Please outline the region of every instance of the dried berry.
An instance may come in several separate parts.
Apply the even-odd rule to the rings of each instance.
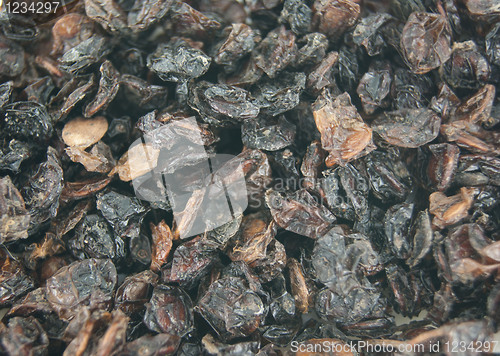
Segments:
[[[22,192],[23,197],[31,217],[29,231],[30,234],[34,232],[40,228],[40,224],[57,215],[59,204],[59,200],[63,187],[63,171],[61,167],[60,162],[55,150],[49,146],[47,153],[47,160],[39,165],[28,180],[28,184],[24,188]]]
[[[414,12],[409,17],[406,23],[401,36],[401,49],[405,60],[410,69],[415,73],[419,74],[423,74],[438,67],[444,63],[450,58],[451,52],[451,30],[445,15],[420,12]]]
[[[368,114],[373,114],[376,109],[380,107],[386,107],[387,103],[385,100],[389,93],[392,80],[390,66],[382,64],[375,70],[370,71],[364,74],[359,83],[357,90],[357,92],[362,102],[364,111]]]
[[[261,298],[256,293],[249,289],[247,284],[242,278],[234,277],[225,277],[212,283],[206,293],[200,298],[197,308],[210,325],[224,338],[231,338],[244,336],[252,334],[260,325],[263,321],[267,311],[265,306]]]
[[[356,45],[362,45],[370,56],[374,56],[381,53],[382,50],[386,45],[383,34],[381,32],[381,28],[391,20],[391,16],[385,13],[379,14],[372,14],[366,17],[362,18],[355,28],[352,35],[353,41]]]
[[[314,239],[324,234],[335,220],[334,215],[323,206],[318,204],[316,200],[305,190],[299,190],[294,193],[281,193],[270,189],[266,194],[266,202],[276,222],[282,227],[288,230]]]
[[[79,259],[92,258],[109,258],[115,261],[125,257],[125,245],[122,239],[114,236],[112,231],[104,218],[98,215],[87,215],[75,229],[75,236],[68,243],[73,254]]]
[[[242,126],[242,139],[243,143],[246,147],[271,151],[275,151],[286,147],[292,144],[295,136],[295,125],[291,124],[281,115],[272,125],[269,119],[261,119],[245,120]]]
[[[159,286],[154,289],[150,301],[146,306],[146,312],[144,316],[144,323],[150,330],[158,332],[176,335],[181,337],[190,332],[193,326],[193,318],[191,301],[188,295],[180,289],[173,287]]]
[[[67,266],[63,267],[53,276],[47,280],[46,289],[47,299],[53,308],[63,320],[71,320],[81,308],[86,307],[93,309],[107,309],[111,306],[113,293],[117,280],[116,268],[110,260],[87,259],[75,262]]]
[[[146,30],[157,22],[161,20],[168,12],[172,4],[173,0],[162,0],[164,1],[151,2],[135,1],[133,6],[128,14],[127,19],[127,24],[130,29],[135,32],[142,31]]]
[[[328,45],[328,39],[324,34],[320,33],[310,33],[299,39],[297,42],[301,46],[297,52],[295,65],[300,66],[310,64],[315,64],[321,60],[325,56]]]
[[[156,272],[160,270],[163,264],[166,264],[169,253],[172,247],[172,240],[173,238],[172,233],[168,225],[162,220],[157,226],[150,224],[152,232],[152,241],[151,270],[156,271]]]
[[[374,121],[373,130],[385,140],[394,146],[416,148],[433,140],[438,136],[441,122],[441,118],[431,110],[427,109],[404,109],[401,110],[385,113]]]
[[[21,264],[10,257],[2,250],[0,257],[0,305],[8,305],[34,288],[34,281],[26,272]]]
[[[475,88],[489,79],[490,75],[490,66],[487,59],[479,52],[474,42],[470,41],[467,41],[462,43],[455,43],[450,58],[443,66],[443,75],[446,81],[454,88]]]
[[[349,28],[355,24],[360,14],[361,7],[353,0],[316,0],[313,5],[313,26],[320,32],[335,39],[337,39]]]
[[[105,61],[100,67],[100,71],[101,75],[99,83],[99,88],[95,98],[85,107],[84,112],[84,116],[88,118],[94,116],[98,111],[106,109],[106,108],[115,97],[118,92],[119,88],[119,74],[118,72],[109,61]]]
[[[166,271],[166,279],[172,282],[176,282],[188,287],[193,285],[198,282],[200,278],[207,274],[216,261],[216,245],[209,241],[207,241],[200,237],[194,239],[185,243],[177,248],[174,253],[171,268]]]
[[[109,45],[106,38],[98,36],[92,36],[66,51],[60,59],[60,66],[62,70],[75,74],[80,73],[109,53]]]
[[[296,34],[299,35],[308,31],[309,30],[312,14],[311,10],[304,1],[300,0],[286,0],[284,4],[283,9],[280,16],[280,21],[289,23],[292,31]]]
[[[419,354],[452,353],[451,346],[470,345],[461,354],[498,354],[493,342],[499,331],[500,213],[500,108],[497,89],[500,78],[500,33],[498,0],[86,0],[44,4],[43,14],[29,3],[5,1],[0,21],[0,306],[4,309],[0,332],[0,355],[84,355],[103,356],[311,354],[326,351],[351,355],[384,349],[414,349]]]
[[[221,44],[217,46],[214,57],[215,63],[223,65],[232,65],[237,60],[249,53],[254,49],[257,39],[257,35],[250,26],[243,24],[233,24],[231,27],[227,27],[224,31],[227,37]]]
[[[275,116],[294,108],[299,102],[299,97],[305,86],[306,78],[303,73],[289,73],[283,72],[275,78],[263,81],[253,92],[257,104],[260,108],[260,113]]]
[[[7,134],[19,139],[32,140],[36,142],[47,142],[53,133],[52,119],[47,112],[45,107],[38,103],[29,101],[31,102],[16,102],[5,106],[5,129]]]
[[[22,47],[16,43],[2,36],[0,39],[0,75],[5,76],[12,77],[20,74],[24,70],[25,66],[25,60],[24,51]]]
[[[345,93],[333,99],[329,91],[324,91],[318,98],[313,105],[313,112],[317,128],[321,135],[322,148],[329,152],[329,156],[326,159],[326,165],[330,167],[336,164],[341,164],[366,154],[374,149],[372,141],[372,130],[363,121],[356,109],[351,103],[349,94]]]
[[[278,72],[282,70],[294,61],[297,51],[297,47],[295,43],[296,37],[292,32],[286,30],[283,25],[275,30],[269,32],[265,39],[262,40],[253,53],[256,66],[264,71],[269,77],[274,78]]]
[[[42,354],[46,354],[49,346],[49,339],[46,333],[38,321],[33,317],[31,316],[26,318],[19,317],[15,317],[9,320],[7,327],[1,338],[1,344],[8,355],[17,355],[24,356]]]
[[[218,125],[234,123],[250,118],[256,117],[259,112],[259,107],[255,104],[247,91],[238,87],[221,84],[216,85],[206,82],[200,82],[197,86],[192,89],[189,99],[189,103],[192,108],[198,111],[204,120],[208,123]]]
[[[1,243],[13,241],[20,239],[24,239],[28,237],[28,230],[30,219],[30,215],[26,209],[24,201],[21,195],[8,176],[0,180],[0,212],[1,216],[0,221],[0,239]]]
[[[147,57],[147,66],[163,80],[177,82],[182,81],[186,81],[192,78],[196,78],[202,75],[208,70],[211,60],[211,58],[207,56],[200,50],[192,47],[186,42],[182,40],[179,40],[159,45],[155,51]]]

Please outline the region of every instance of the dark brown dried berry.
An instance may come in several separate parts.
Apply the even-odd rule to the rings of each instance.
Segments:
[[[313,5],[313,26],[320,32],[336,40],[349,28],[356,24],[355,23],[360,15],[360,7],[354,0],[316,0]]]
[[[335,219],[334,215],[323,206],[318,203],[304,188],[293,193],[283,193],[276,191],[268,190],[266,194],[266,203],[269,208],[274,219],[280,226],[289,231],[315,239],[324,234],[331,226]]]
[[[429,162],[427,173],[430,180],[436,187],[438,190],[442,191],[446,190],[453,180],[456,171],[458,167],[459,149],[456,145],[446,144],[439,144],[429,145],[429,149],[432,155]]]
[[[216,246],[214,243],[207,241],[201,237],[197,237],[176,248],[174,252],[171,268],[166,270],[164,278],[168,281],[180,283],[183,286],[191,287],[197,283],[203,276],[207,274],[216,261]]]
[[[21,264],[11,258],[2,250],[0,254],[0,305],[7,305],[12,303],[16,299],[34,288],[34,281],[30,276],[26,274]]]
[[[26,318],[18,317],[14,317],[8,321],[7,328],[1,337],[1,343],[4,349],[9,356],[17,355],[22,356],[26,356],[47,354],[49,345],[49,338],[37,319],[32,316]]]
[[[53,133],[52,119],[47,112],[44,106],[35,102],[30,101],[28,102],[16,102],[5,106],[5,126],[4,128],[7,134],[19,139],[32,140],[36,142],[47,142]]]
[[[191,300],[188,295],[179,288],[163,286],[159,286],[154,289],[150,302],[146,304],[146,312],[144,316],[144,323],[150,330],[162,333],[177,335],[181,337],[185,335],[191,331],[193,327],[193,316]]]
[[[291,32],[286,30],[283,25],[275,30],[269,32],[265,39],[259,44],[253,54],[256,66],[263,70],[269,77],[274,78],[278,72],[282,70],[294,61],[296,55],[297,49],[295,42],[296,36]]]
[[[158,276],[154,273],[148,270],[138,273],[138,274],[126,277],[122,284],[117,289],[115,297],[115,307],[121,310],[128,315],[132,316],[137,313],[139,314],[144,310],[145,304],[150,298],[152,291],[158,280]]]
[[[40,228],[40,224],[57,215],[59,204],[59,200],[63,187],[63,171],[60,165],[59,159],[55,150],[49,146],[47,153],[47,160],[39,165],[35,172],[29,178],[28,183],[23,189],[22,193],[27,207],[31,217],[29,232],[30,234],[36,231]]]
[[[331,95],[328,91],[324,91],[317,99],[313,106],[313,112],[317,128],[321,135],[322,148],[329,152],[329,156],[326,159],[326,166],[331,167],[337,164],[344,164],[349,161],[364,155],[374,149],[372,141],[372,130],[363,121],[356,109],[351,103],[349,94],[345,93],[334,98]]]
[[[221,84],[214,84],[206,82],[200,82],[192,89],[189,98],[189,105],[200,113],[204,121],[215,125],[234,124],[249,118],[253,118],[257,116],[259,112],[259,107],[253,101],[248,91],[237,87]]]
[[[24,70],[25,66],[25,56],[23,48],[16,43],[2,36],[0,39],[0,75],[10,77],[17,76]]]
[[[389,143],[393,145],[401,147],[416,148],[434,140],[438,136],[441,122],[441,118],[433,111],[428,109],[405,109],[401,110],[385,113],[374,121],[373,130]]]
[[[305,33],[309,30],[312,14],[311,10],[303,0],[285,0],[284,6],[282,11],[280,15],[280,22],[288,22],[293,32],[298,35]]]
[[[488,81],[490,74],[490,66],[487,59],[479,52],[474,42],[472,41],[467,41],[462,43],[455,43],[450,57],[448,61],[444,63],[442,71],[444,79],[454,88],[476,88],[481,84]]]
[[[46,287],[47,299],[62,320],[71,320],[78,312],[81,308],[88,307],[91,309],[109,309],[112,304],[113,293],[117,282],[117,277],[116,268],[110,260],[86,259],[87,260],[78,261],[60,269],[56,274],[47,280]]]
[[[101,75],[99,83],[99,88],[95,98],[85,107],[84,112],[84,116],[88,118],[93,116],[99,111],[106,109],[107,107],[115,97],[118,92],[120,86],[119,79],[119,73],[113,66],[110,61],[104,61],[100,68]]]
[[[75,257],[82,260],[86,258],[99,258],[97,259],[109,258],[115,261],[125,257],[125,242],[119,237],[114,235],[110,227],[104,218],[99,215],[87,215],[79,224],[75,230],[75,236],[68,241],[68,246]]]
[[[212,283],[207,291],[200,299],[197,306],[198,310],[207,321],[219,334],[223,338],[232,338],[250,335],[261,325],[267,312],[266,308],[262,300],[256,293],[249,289],[247,284],[242,278],[234,277],[225,277]]]
[[[357,88],[357,92],[362,102],[364,111],[368,114],[373,114],[376,109],[382,107],[386,107],[387,103],[386,98],[389,94],[392,81],[392,75],[390,67],[387,63],[381,64],[377,63],[373,65],[372,69],[363,75]]]
[[[98,62],[103,57],[110,52],[108,40],[103,37],[95,35],[81,42],[64,53],[64,54],[60,59],[60,68],[64,71],[68,72],[72,74],[77,74],[83,71],[93,64]]]
[[[192,38],[206,38],[215,30],[221,27],[221,23],[216,20],[212,14],[205,14],[198,11],[183,1],[176,1],[172,7],[171,12],[171,18],[173,25],[175,34],[194,36]]]
[[[451,52],[451,30],[446,17],[440,14],[434,14],[422,12],[414,12],[409,17],[406,23],[401,36],[401,48],[404,59],[413,72],[419,74],[423,74],[442,65],[450,58]]]
[[[232,24],[231,28],[230,26],[223,30],[227,37],[221,44],[217,46],[214,57],[214,62],[223,65],[232,65],[237,60],[249,53],[254,49],[257,39],[257,35],[250,26],[243,24]]]
[[[130,29],[135,32],[143,31],[147,29],[157,22],[161,20],[168,12],[172,4],[173,0],[163,0],[161,1],[135,1],[134,4],[128,14],[127,19],[127,24]]]
[[[255,104],[260,107],[260,113],[275,116],[292,109],[299,104],[299,97],[301,93],[305,88],[306,78],[303,73],[293,73],[283,72],[275,78],[262,81],[253,92],[255,99]]]
[[[328,48],[328,39],[324,34],[320,33],[310,33],[301,38],[297,41],[299,45],[303,45],[298,50],[296,57],[295,65],[298,66],[314,64],[318,63],[325,55]]]
[[[242,126],[242,142],[246,147],[271,151],[279,150],[292,144],[295,136],[295,126],[287,121],[283,116],[279,116],[279,118],[273,122],[268,119],[261,119],[245,120]]]
[[[13,241],[20,239],[24,239],[28,237],[28,230],[30,219],[30,214],[27,212],[23,198],[12,182],[9,176],[0,179],[0,243],[3,243]]]
[[[148,68],[158,75],[162,80],[178,82],[186,81],[192,78],[196,78],[202,75],[208,70],[212,58],[205,55],[201,50],[192,47],[185,41],[181,40],[177,40],[164,44],[160,44],[154,52],[148,56],[147,61]]]

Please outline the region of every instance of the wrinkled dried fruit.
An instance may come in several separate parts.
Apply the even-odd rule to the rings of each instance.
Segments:
[[[322,147],[330,153],[325,162],[327,166],[331,167],[337,164],[341,164],[366,154],[374,149],[372,141],[372,130],[363,121],[356,109],[351,103],[349,94],[345,93],[334,98],[331,95],[328,91],[324,91],[318,98],[313,105],[313,111],[314,117],[318,130],[321,134],[321,139]]]
[[[112,303],[113,292],[117,281],[117,275],[115,267],[110,260],[88,259],[74,262],[68,266],[63,267],[53,276],[47,280],[46,289],[47,299],[53,308],[63,320],[71,320],[81,308],[86,307],[93,309],[108,309]]]
[[[442,65],[450,58],[451,52],[451,30],[446,17],[444,15],[421,12],[414,12],[409,17],[406,23],[401,36],[401,48],[404,60],[413,72],[419,74],[423,74]]]

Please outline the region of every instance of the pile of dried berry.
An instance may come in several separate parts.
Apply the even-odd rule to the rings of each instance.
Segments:
[[[425,346],[431,352],[439,341],[441,353],[468,355],[492,352],[500,321],[500,104],[495,86],[500,82],[500,6],[496,0],[84,0],[67,2],[49,14],[14,13],[14,5],[0,12],[0,257],[1,355],[265,355],[311,354],[326,345],[343,355],[370,354],[357,346]],[[207,208],[216,200],[199,183],[196,165],[220,154],[231,155],[245,178],[247,207],[222,224],[217,223],[223,207]],[[193,187],[185,200],[160,195],[151,174],[154,170]],[[237,171],[224,165],[214,171],[233,183]],[[187,232],[202,220],[205,230],[192,236]]]

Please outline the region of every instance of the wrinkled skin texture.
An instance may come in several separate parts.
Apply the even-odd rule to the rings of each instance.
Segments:
[[[336,219],[324,206],[318,205],[312,196],[305,190],[300,190],[295,194],[289,196],[280,192],[269,190],[266,194],[266,202],[274,218],[280,226],[290,231],[304,235],[314,239],[326,232],[330,226]]]
[[[154,273],[148,270],[140,273],[126,278],[116,291],[115,302],[115,306],[128,315],[136,316],[134,314],[139,314],[144,309],[144,305],[149,299],[153,289],[153,286],[158,282],[158,276]]]
[[[147,59],[148,67],[158,75],[162,80],[169,81],[185,81],[191,78],[199,77],[207,71],[211,61],[210,57],[206,56],[199,49],[193,48],[185,41],[179,40],[174,42],[170,42],[166,44],[159,45],[155,52],[150,55]]]
[[[39,141],[46,141],[52,134],[53,126],[50,118],[45,108],[39,104],[34,102],[17,102],[6,106],[5,129],[13,136],[18,138]]]
[[[219,333],[228,338],[237,337],[251,334],[260,325],[263,320],[265,309],[261,299],[255,292],[248,290],[243,279],[235,277],[226,277],[211,284],[210,288],[201,298],[198,305],[199,310],[202,315]],[[218,308],[219,300],[224,301],[222,308]]]
[[[389,93],[392,80],[391,70],[389,66],[385,66],[385,69],[372,70],[364,74],[359,83],[357,90],[357,92],[363,104],[364,111],[368,114],[373,114],[377,108],[386,106],[384,100]]]
[[[260,105],[260,113],[274,116],[280,114],[294,108],[299,102],[299,96],[305,87],[306,79],[302,73],[286,73],[284,72],[276,77],[261,84],[253,93],[255,97],[257,105]]]
[[[159,271],[163,264],[166,264],[169,253],[172,247],[172,233],[168,225],[162,220],[157,226],[152,224],[150,225],[152,232],[153,243],[152,246],[151,266],[151,270],[155,271]]]
[[[33,355],[46,353],[48,348],[49,340],[47,335],[38,321],[33,317],[24,318],[16,317],[10,320],[7,326],[7,330],[1,339],[1,343],[9,355]]]
[[[317,241],[313,253],[312,264],[319,281],[328,287],[319,292],[316,298],[316,307],[321,318],[337,322],[341,324],[353,324],[371,315],[376,314],[381,306],[381,295],[371,286],[370,282],[359,273],[358,269],[363,263],[378,264],[378,257],[374,251],[367,253],[360,253],[360,249],[364,240],[362,236],[360,240],[355,239],[353,244],[346,246],[344,238],[340,231],[334,228]]]
[[[443,193],[439,192],[432,193],[429,198],[430,202],[429,208],[429,212],[434,215],[433,224],[439,227],[450,225],[465,218],[468,214],[468,210],[472,204],[472,200],[477,193],[473,188],[464,188],[466,187],[460,189],[459,193],[450,197],[446,197]]]
[[[250,94],[245,90],[234,86],[222,85],[213,85],[207,82],[200,82],[192,91],[192,95],[189,99],[189,103],[191,107],[200,113],[206,122],[218,125],[230,124],[247,119],[256,117],[259,113],[260,108],[251,101]]]
[[[7,305],[17,298],[32,290],[34,286],[32,278],[28,275],[26,273],[23,267],[17,262],[2,252],[1,258],[0,281],[1,288],[0,289],[0,303],[3,305]]]
[[[69,320],[75,316],[79,309],[85,306],[96,309],[107,308],[111,305],[112,299],[112,294],[116,284],[117,278],[115,265],[109,260],[86,259],[62,268],[53,276],[47,281],[46,290],[48,301],[61,318]],[[81,280],[78,279],[80,275],[84,275],[88,277]],[[71,293],[67,294],[69,289]]]
[[[313,111],[314,117],[318,130],[321,134],[321,140],[323,148],[331,154],[326,159],[326,165],[330,167],[336,164],[341,164],[366,154],[374,148],[372,142],[372,130],[363,121],[356,109],[351,103],[349,95],[345,93],[333,99],[328,91],[324,91],[318,98],[313,105]]]
[[[406,23],[401,36],[401,48],[403,53],[403,57],[409,67],[414,73],[423,74],[433,69],[438,67],[449,59],[451,52],[450,44],[451,36],[450,29],[445,17],[440,14],[433,14],[420,12],[416,12],[411,14]],[[418,42],[423,42],[423,45],[418,46]]]
[[[23,239],[28,237],[28,231],[30,216],[27,211],[22,196],[12,182],[9,176],[8,176],[0,180],[0,212],[1,216],[0,221],[1,226],[0,233],[0,241],[5,242],[14,241],[18,239]]]
[[[354,25],[360,13],[360,6],[355,1],[349,0],[316,0],[313,5],[313,24],[319,32],[323,33],[328,36],[332,36],[337,39],[345,30]]]
[[[189,286],[199,281],[200,278],[208,272],[210,267],[216,262],[215,257],[215,244],[200,237],[196,237],[196,238],[183,244],[183,245],[176,249],[173,256],[172,264],[170,269],[165,270],[167,280]]]
[[[268,120],[246,120],[242,126],[242,140],[245,145],[250,148],[261,149],[269,151],[275,151],[291,145],[295,137],[295,125],[288,122],[285,118],[280,116],[278,119],[276,124],[269,125]]]
[[[55,150],[49,146],[47,153],[47,160],[39,165],[37,170],[29,179],[29,185],[25,187],[22,193],[29,212],[31,217],[30,222],[29,233],[37,231],[41,224],[57,214],[59,203],[59,197],[62,191],[63,185],[63,172]]]
[[[439,133],[440,124],[441,122],[440,117],[436,115],[433,111],[426,109],[417,109],[413,110],[403,110],[386,113],[375,121],[374,131],[378,133],[385,140],[395,146],[414,148],[418,147],[435,139]]]
[[[150,302],[146,306],[146,312],[144,316],[144,323],[150,330],[158,332],[176,335],[181,337],[190,332],[192,328],[193,321],[192,308],[191,302],[188,296],[180,289],[165,287],[159,287],[154,289]]]
[[[266,73],[271,78],[275,77],[277,73],[283,69],[294,60],[297,50],[295,42],[295,35],[291,32],[286,30],[284,26],[283,26],[269,33],[256,49],[255,60],[256,65]]]
[[[227,35],[227,37],[217,48],[214,61],[218,64],[227,65],[231,65],[235,60],[239,59],[254,49],[256,40],[256,35],[250,26],[243,24],[234,24],[230,27],[228,27],[224,30]]]

